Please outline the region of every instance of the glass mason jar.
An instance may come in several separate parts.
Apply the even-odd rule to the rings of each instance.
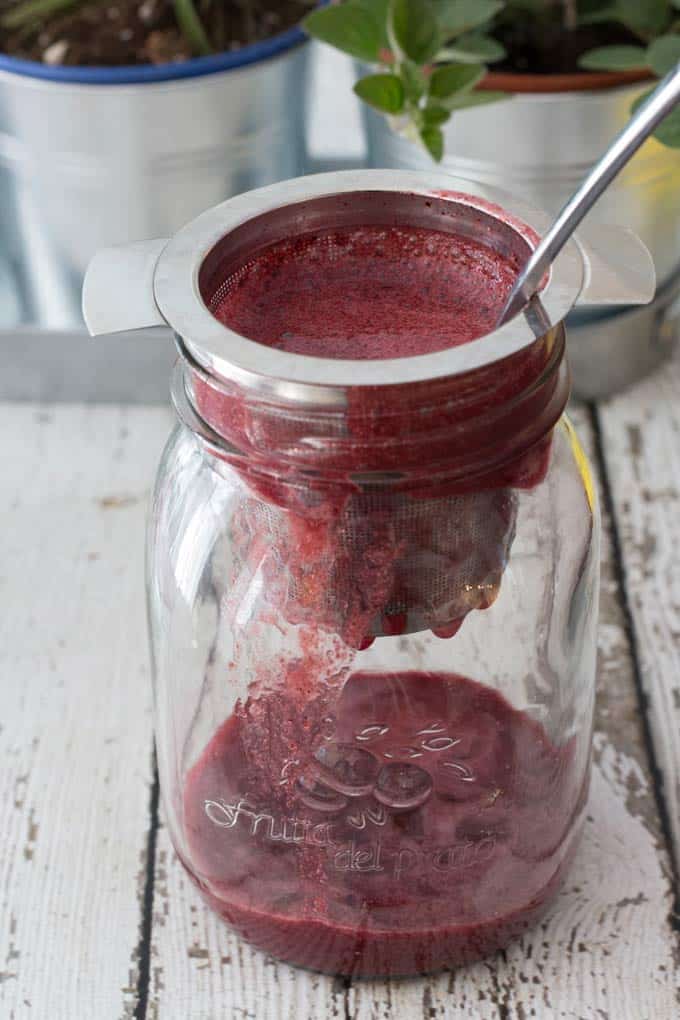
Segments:
[[[351,224],[406,224],[474,237],[517,262],[528,254],[530,231],[546,225],[540,214],[503,197],[504,209],[489,203],[488,189],[443,192],[441,177],[370,172],[301,179],[232,200],[195,221],[167,245],[154,270],[155,304],[176,332],[179,355],[171,389],[179,420],[160,464],[149,526],[148,591],[154,674],[156,745],[167,822],[178,856],[210,906],[246,939],[288,962],[343,975],[409,975],[466,962],[494,950],[535,921],[553,899],[572,860],[587,798],[593,713],[600,517],[586,459],[566,416],[568,380],[563,319],[584,285],[582,255],[574,245],[560,256],[541,294],[539,316],[522,316],[476,341],[420,356],[364,361],[309,357],[263,346],[228,329],[210,313],[261,248],[300,237],[303,266],[310,236]]]

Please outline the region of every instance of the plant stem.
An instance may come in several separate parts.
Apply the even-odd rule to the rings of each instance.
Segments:
[[[578,15],[577,0],[562,0],[564,18],[563,19],[563,23],[566,30],[571,32],[577,28],[578,22]]]
[[[175,13],[181,30],[191,45],[195,55],[206,55],[211,54],[213,50],[202,23],[197,13],[192,0],[174,0]]]

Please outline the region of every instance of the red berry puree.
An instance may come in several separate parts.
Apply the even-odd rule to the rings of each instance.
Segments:
[[[249,696],[217,730],[187,776],[184,793],[185,864],[211,906],[251,943],[295,964],[344,975],[409,975],[463,963],[497,949],[535,920],[556,893],[570,858],[585,793],[583,764],[576,764],[573,739],[558,748],[541,726],[491,688],[452,673],[358,671],[351,663],[376,637],[423,630],[449,638],[455,662],[455,634],[468,613],[490,608],[498,592],[514,538],[519,491],[543,480],[550,455],[550,436],[468,487],[427,481],[377,497],[353,484],[311,488],[279,482],[275,462],[256,477],[237,465],[244,487],[242,506],[233,519],[235,560],[247,579],[259,568],[271,613],[308,636],[330,634],[344,649],[343,682],[329,683],[335,667],[313,652],[279,666],[265,684],[257,666]],[[251,339],[295,354],[380,359],[424,354],[473,340],[492,328],[517,271],[515,263],[475,241],[436,231],[405,227],[366,226],[294,238],[258,252],[236,273],[214,309],[219,320]],[[196,390],[200,412],[240,448],[265,447],[263,428],[271,428],[271,449],[308,450],[295,433],[286,447],[286,418],[260,419],[233,394],[199,381]],[[358,405],[347,414],[348,444],[338,454],[338,464],[370,453],[373,433],[386,446],[378,417]],[[433,421],[441,451],[459,450],[447,440],[449,404],[444,400]],[[427,466],[432,437],[422,431],[422,473]],[[408,406],[403,417],[417,429],[421,418]],[[479,401],[497,399],[486,386]],[[510,372],[502,386],[519,385]]]
[[[474,340],[493,329],[517,273],[516,263],[475,240],[426,228],[366,226],[303,235],[264,249],[233,275],[228,291],[212,309],[217,318],[236,332],[258,342],[296,354],[349,359],[383,359],[428,354]]]

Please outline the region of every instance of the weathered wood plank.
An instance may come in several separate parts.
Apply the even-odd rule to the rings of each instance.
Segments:
[[[567,885],[542,927],[508,948],[507,953],[455,975],[442,975],[427,982],[354,985],[351,994],[351,1014],[358,1020],[380,1020],[391,1017],[520,1020],[535,1017],[547,1020],[650,1020],[675,1017],[680,1009],[680,962],[678,941],[669,918],[673,900],[667,856],[656,811],[634,684],[633,666],[614,564],[609,520],[604,520],[598,690],[593,783],[583,840]],[[593,463],[594,441],[586,411],[575,411],[573,417]]]
[[[144,518],[149,484],[170,417],[165,410],[1,405],[2,448],[0,554],[0,833],[0,1015],[7,1020],[115,1020],[133,1016],[136,1001],[137,955],[149,809],[151,754],[150,702],[142,570]]]
[[[148,1020],[162,1020],[190,1016],[192,1020],[211,1020],[218,1016],[259,1020],[345,1019],[345,988],[342,982],[287,966],[253,949],[235,935],[207,909],[189,881],[172,849],[166,829],[161,826],[158,843]]]
[[[222,1015],[270,1020],[349,1018],[360,1020],[467,1018],[474,1020],[552,1020],[670,1020],[680,1008],[677,992],[680,982],[677,943],[669,922],[672,898],[668,861],[652,794],[633,680],[632,663],[607,532],[604,547],[600,680],[594,777],[590,811],[582,844],[570,880],[548,920],[538,929],[497,957],[452,975],[407,982],[354,982],[350,987],[279,964],[249,948],[207,912],[177,863],[164,830],[159,835],[149,1016],[157,1020],[190,1014],[196,1020]],[[592,438],[585,415],[576,415],[589,445]]]
[[[674,844],[676,867],[680,867],[680,367],[677,359],[631,391],[601,406],[600,417],[607,469],[614,501],[628,595],[640,665],[641,681],[648,700],[648,717]]]

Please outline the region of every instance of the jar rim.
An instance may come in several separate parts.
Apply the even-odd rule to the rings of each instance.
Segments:
[[[220,459],[263,475],[286,476],[291,484],[339,482],[344,485],[401,485],[409,487],[473,486],[525,453],[550,433],[565,409],[569,397],[570,377],[565,355],[565,331],[563,324],[535,343],[533,348],[507,359],[504,372],[493,366],[480,369],[466,377],[445,380],[433,397],[427,386],[393,387],[383,393],[377,406],[374,400],[339,408],[301,409],[252,397],[236,386],[220,382],[202,368],[177,338],[179,353],[171,385],[172,402],[179,420],[198,437],[206,451]],[[405,405],[400,396],[404,388],[416,396]]]

